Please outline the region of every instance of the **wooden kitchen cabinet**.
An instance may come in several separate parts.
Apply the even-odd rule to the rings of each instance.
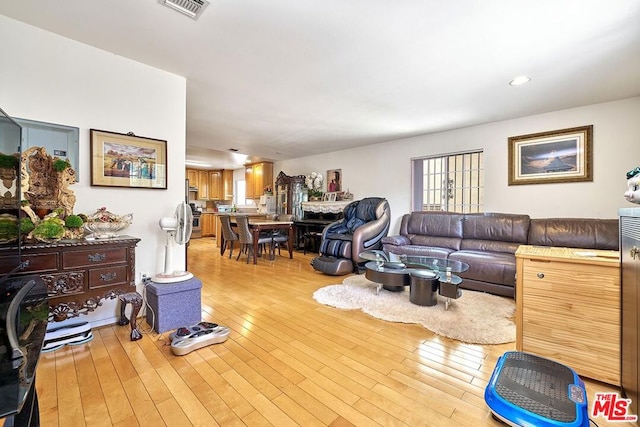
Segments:
[[[620,385],[620,264],[618,251],[592,250],[521,245],[516,253],[516,347],[518,351],[528,352],[560,362],[574,369],[581,375],[600,381],[616,385]]]
[[[273,163],[267,162],[262,162],[245,166],[246,194],[246,198],[256,199],[264,194],[264,187],[268,185],[271,186],[273,183]]]
[[[208,172],[208,178],[209,183],[208,194],[208,200],[223,200],[223,191],[222,170],[214,170]]]
[[[209,172],[206,170],[198,170],[198,200],[209,200]]]
[[[222,170],[223,192],[223,200],[233,200],[233,170]]]
[[[202,229],[202,237],[211,237],[216,235],[216,226],[215,222],[217,218],[214,213],[202,213],[201,217]]]
[[[245,197],[248,199],[254,199],[254,173],[253,175],[254,170],[252,165],[246,165],[245,168]]]
[[[186,169],[186,173],[190,188],[191,187],[198,187],[198,170],[194,169]]]

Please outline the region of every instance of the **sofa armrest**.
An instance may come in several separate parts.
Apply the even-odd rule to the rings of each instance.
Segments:
[[[401,235],[396,235],[394,236],[387,236],[382,238],[382,243],[384,244],[388,244],[398,246],[408,245],[412,243],[411,242],[409,238],[405,236]]]

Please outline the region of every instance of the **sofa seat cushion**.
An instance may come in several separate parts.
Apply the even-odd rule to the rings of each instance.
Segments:
[[[454,252],[451,248],[446,248],[417,245],[407,245],[399,246],[384,244],[382,249],[386,252],[398,255],[418,256],[442,258],[447,258],[450,254]]]
[[[461,243],[461,250],[479,252],[495,252],[515,254],[515,253],[520,245],[519,243],[508,242],[488,240],[468,239],[464,239]]]
[[[465,272],[457,274],[464,279],[467,278],[480,281],[515,287],[515,280],[516,266],[515,255],[510,253],[490,252],[460,250],[449,255],[449,259],[463,262],[469,265],[469,269]]]
[[[407,245],[411,244],[411,242],[409,238],[403,235],[397,235],[393,236],[386,236],[381,239],[382,244],[395,245]]]
[[[462,239],[457,237],[434,236],[426,235],[419,235],[409,234],[407,237],[409,238],[411,245],[420,246],[430,246],[443,248],[447,248],[452,250],[459,250],[461,246]]]

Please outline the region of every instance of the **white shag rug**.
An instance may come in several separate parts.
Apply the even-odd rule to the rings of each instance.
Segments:
[[[515,303],[514,299],[463,289],[461,298],[451,300],[448,310],[445,310],[445,298],[439,295],[437,306],[421,306],[413,304],[409,301],[409,286],[402,292],[393,292],[382,289],[376,294],[377,284],[368,280],[363,274],[346,277],[342,284],[326,286],[315,291],[312,297],[320,303],[342,309],[360,309],[373,317],[392,322],[420,324],[434,333],[467,343],[480,344],[501,344],[515,341],[516,331],[513,319],[515,312]]]

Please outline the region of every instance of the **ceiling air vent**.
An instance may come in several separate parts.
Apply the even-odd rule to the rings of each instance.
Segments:
[[[190,17],[191,19],[197,20],[209,4],[209,2],[205,0],[158,0],[159,3],[165,5],[170,8]]]

